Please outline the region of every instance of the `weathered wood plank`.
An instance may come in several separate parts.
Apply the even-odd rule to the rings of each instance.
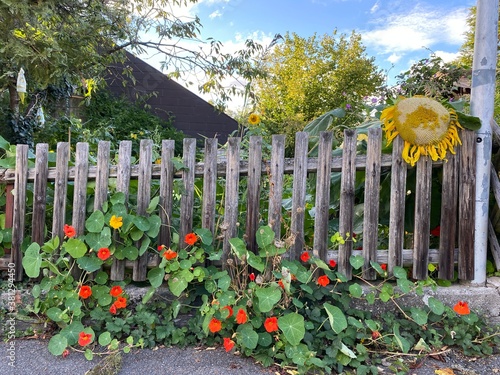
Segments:
[[[281,237],[282,197],[283,198],[284,163],[285,143],[285,135],[272,135],[272,142],[271,161],[269,169],[267,169],[269,176],[269,202],[268,223],[275,234],[275,238],[279,240]]]
[[[229,240],[237,236],[238,203],[239,177],[240,179],[239,170],[240,138],[235,137],[231,137],[228,139],[227,160],[226,183],[224,207],[224,221],[221,227],[224,237],[222,261],[222,267],[227,268],[230,257],[230,247]]]
[[[12,230],[12,238],[11,261],[14,265],[16,281],[21,281],[23,277],[22,256],[21,246],[23,241],[25,225],[26,205],[28,162],[28,145],[16,145],[16,173],[14,183],[15,194],[14,197],[13,223]]]
[[[380,194],[381,159],[382,139],[382,132],[381,128],[372,128],[368,130],[367,155],[367,161],[365,179],[364,210],[363,239],[363,248],[364,258],[363,277],[367,280],[373,280],[377,278],[377,273],[371,266],[370,262],[377,260],[378,236],[379,210]]]
[[[500,206],[500,181],[498,176],[498,172],[497,172],[492,164],[490,166],[490,171],[491,189],[494,195],[497,205]]]
[[[260,199],[261,181],[262,173],[261,169],[262,149],[262,137],[258,136],[250,136],[249,149],[249,171],[247,181],[247,206],[246,231],[246,240],[248,249],[256,254],[258,250],[256,239],[256,233],[258,228],[260,212]]]
[[[34,191],[33,206],[32,229],[32,241],[42,245],[45,241],[45,224],[47,200],[47,193],[48,157],[48,144],[36,144],[35,163],[35,170]]]
[[[131,161],[132,141],[121,141],[119,146],[118,159],[116,188],[117,192],[122,192],[125,196],[125,205],[128,205],[130,178]],[[125,271],[125,260],[119,260],[115,258],[112,264],[110,274],[110,279],[116,281],[120,281],[124,279]],[[120,233],[115,232],[113,235],[117,240]]]
[[[151,186],[152,148],[153,144],[152,140],[141,140],[140,143],[139,166],[138,187],[137,196],[137,215],[146,215],[146,211],[151,201]],[[134,264],[132,278],[135,281],[145,281],[147,274],[148,252],[147,249],[144,253],[139,255],[138,259],[134,261]],[[140,242],[135,245],[140,249],[141,244]]]
[[[431,198],[432,176],[432,162],[429,156],[421,156],[417,163],[415,200],[414,249],[414,253],[413,278],[421,280],[427,279],[428,273],[428,255],[430,235],[430,226],[429,222]]]
[[[89,163],[89,147],[88,143],[79,142],[76,146],[75,165],[75,175],[73,197],[72,226],[75,228],[75,232],[77,236],[84,234],[86,216],[87,200],[86,202],[87,194],[87,179]],[[81,274],[81,269],[78,267],[73,267],[72,272],[72,276],[77,280]]]
[[[353,232],[354,210],[355,185],[356,173],[355,154],[356,156],[357,135],[355,129],[348,129],[344,131],[344,141],[342,157],[343,161],[342,168],[340,199],[339,226],[339,234],[346,240],[344,244],[339,245],[338,270],[350,280],[352,277],[352,268],[349,261],[352,253],[353,243],[351,237]]]
[[[488,239],[490,248],[495,264],[497,271],[500,270],[500,245],[491,221],[490,219],[488,222]]]
[[[294,169],[295,173],[294,174],[292,200],[292,208],[290,229],[293,242],[289,250],[289,255],[290,259],[298,259],[301,253],[305,250],[304,233],[304,227],[306,199],[306,193],[308,140],[308,133],[304,132],[297,132],[295,140]]]
[[[171,245],[172,208],[173,204],[172,200],[173,192],[173,181],[174,169],[173,160],[175,148],[175,142],[172,140],[163,140],[162,143],[161,166],[162,165],[160,181],[160,202],[159,200],[160,210],[159,214],[162,225],[159,235],[159,244],[164,245],[169,249]]]
[[[318,170],[316,176],[315,221],[314,228],[313,254],[320,259],[325,259],[328,245],[328,238],[330,195],[332,147],[333,137],[332,132],[320,132],[318,151]]]
[[[58,236],[61,240],[64,236],[64,228],[66,212],[66,204],[68,180],[67,178],[69,157],[69,143],[65,142],[61,142],[57,144],[56,169],[56,179],[54,185],[54,199],[53,214],[52,237]]]
[[[180,214],[180,227],[179,232],[180,238],[180,242],[184,247],[184,238],[188,233],[192,232],[193,226],[194,189],[194,183],[195,175],[194,171],[196,162],[195,158],[196,154],[196,138],[185,138],[183,141],[183,163],[185,168],[183,169],[182,174],[183,186],[184,188],[182,192],[180,205],[181,209]]]
[[[205,168],[203,178],[203,190],[202,213],[202,228],[208,229],[215,235],[216,198],[217,180],[217,139],[213,138],[207,138],[205,141],[205,156],[204,160]]]
[[[448,162],[443,165],[442,197],[441,204],[440,233],[439,243],[440,253],[439,269],[438,274],[440,279],[447,280],[452,280],[454,277],[454,263],[453,256],[456,246],[456,239],[458,215],[458,198],[459,160],[456,155],[448,154]]]
[[[402,266],[403,262],[403,250],[405,227],[404,229],[405,207],[406,192],[407,164],[403,159],[402,154],[404,146],[404,141],[401,137],[397,136],[393,141],[391,176],[390,214],[389,235],[389,243],[388,248],[389,252],[388,263],[388,272],[391,273],[395,266]]]
[[[475,210],[476,162],[476,134],[472,131],[461,131],[462,146],[457,148],[460,155],[459,209],[459,237],[458,241],[459,245],[459,253],[458,276],[460,280],[474,280],[474,254],[475,228]]]
[[[97,171],[95,183],[94,211],[101,210],[103,204],[107,201],[108,197],[109,166],[110,164],[110,141],[99,141],[98,145],[97,162]]]

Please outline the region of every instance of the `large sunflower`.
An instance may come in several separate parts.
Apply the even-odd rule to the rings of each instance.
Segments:
[[[457,144],[461,144],[458,132],[458,128],[462,128],[458,121],[456,112],[452,109],[448,109],[436,100],[421,96],[416,96],[409,98],[403,98],[398,101],[394,105],[383,110],[380,118],[383,123],[383,127],[389,144],[397,135],[401,136],[405,143],[403,151],[403,159],[412,166],[417,162],[421,155],[428,155],[435,161],[444,159],[448,150],[454,155],[454,148]]]

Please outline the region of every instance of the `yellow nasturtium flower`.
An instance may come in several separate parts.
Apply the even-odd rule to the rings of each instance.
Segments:
[[[259,115],[253,113],[249,116],[248,121],[251,125],[256,125],[260,123],[260,119]]]
[[[392,106],[385,109],[382,113],[380,118],[383,123],[383,127],[389,144],[399,134],[404,141],[403,159],[412,166],[417,162],[421,155],[427,155],[431,157],[433,161],[445,159],[447,151],[455,154],[454,147],[458,144],[462,145],[458,132],[458,128],[462,128],[458,121],[456,112],[452,109],[448,109],[436,100],[421,96],[415,96],[410,98],[402,98]]]
[[[123,219],[122,217],[118,217],[114,215],[113,215],[110,220],[109,225],[114,229],[119,229],[123,224]]]

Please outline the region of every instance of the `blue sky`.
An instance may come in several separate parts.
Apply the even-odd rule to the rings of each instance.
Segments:
[[[394,83],[394,76],[408,69],[415,61],[429,56],[431,50],[448,62],[455,57],[464,40],[465,22],[470,7],[476,5],[476,0],[289,0],[199,0],[198,3],[182,10],[185,15],[198,15],[203,26],[202,38],[212,37],[222,42],[229,50],[241,47],[244,41],[249,38],[267,45],[276,33],[294,32],[305,38],[317,33],[318,35],[331,34],[336,28],[339,32],[349,35],[353,30],[360,34],[368,56],[373,56],[377,65],[387,73],[389,83]]]

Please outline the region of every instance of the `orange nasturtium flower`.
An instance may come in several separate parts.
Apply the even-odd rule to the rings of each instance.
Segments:
[[[320,276],[319,276],[317,281],[319,285],[323,286],[323,287],[327,286],[330,282],[328,276],[324,275]]]
[[[67,224],[65,224],[63,229],[66,237],[71,238],[75,236],[76,235],[76,231],[74,227]]]
[[[211,318],[213,319],[209,322],[208,329],[211,331],[209,332],[215,333],[221,330],[222,329],[222,325],[221,321],[215,318]]]
[[[456,305],[453,308],[453,310],[457,313],[461,315],[466,315],[470,314],[470,310],[467,302],[462,301],[458,301]]]
[[[243,324],[247,322],[248,321],[248,317],[246,311],[240,308],[237,313],[236,318],[236,322],[239,324]]]
[[[111,255],[109,248],[100,248],[97,253],[97,257],[103,261],[107,260]]]
[[[123,226],[123,219],[122,217],[118,217],[114,215],[113,215],[110,220],[109,225],[114,229],[118,229]]]
[[[275,317],[270,317],[266,319],[264,323],[264,328],[265,326],[266,331],[270,333],[278,330],[278,319]]]
[[[335,268],[337,264],[335,260],[331,259],[329,262],[329,264],[331,268]]]
[[[167,249],[162,255],[165,259],[170,260],[175,259],[177,256],[177,252],[174,251],[170,249]]]
[[[124,308],[126,307],[127,303],[127,299],[124,297],[118,297],[114,304],[117,309]]]
[[[387,264],[381,264],[381,266],[382,270],[387,271]]]
[[[229,338],[223,338],[223,344],[226,351],[227,352],[231,351],[235,345],[235,342]]]
[[[233,314],[233,310],[231,306],[227,305],[228,306],[224,306],[221,310],[227,310],[228,314],[226,318],[228,318],[232,316]]]
[[[300,258],[303,262],[307,262],[310,258],[310,256],[308,252],[303,252],[300,257]]]
[[[117,313],[117,309],[114,303],[110,306],[109,310],[112,315],[115,315]]]
[[[195,244],[197,242],[198,238],[198,236],[194,233],[188,233],[185,237],[184,239],[185,243],[191,246]]]
[[[78,342],[80,346],[85,346],[91,343],[92,338],[92,334],[88,333],[86,333],[82,331],[81,333],[80,331]]]
[[[84,299],[85,299],[89,298],[92,294],[92,291],[90,287],[86,285],[85,285],[81,287],[79,291],[79,296]]]
[[[123,292],[123,291],[121,287],[122,286],[116,285],[111,288],[110,293],[111,296],[116,297],[120,296]]]

